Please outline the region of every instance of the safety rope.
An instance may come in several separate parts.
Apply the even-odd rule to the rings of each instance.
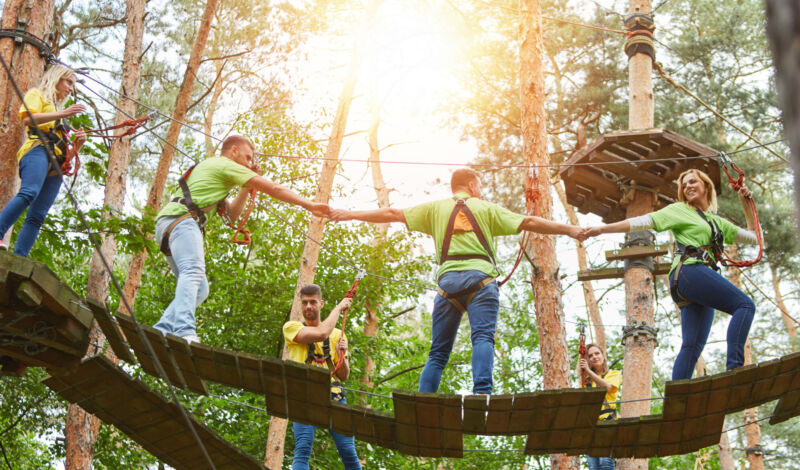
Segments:
[[[137,119],[127,119],[119,124],[101,128],[93,129],[84,129],[87,135],[106,139],[120,139],[124,137],[132,135],[149,120],[152,118],[148,115]],[[109,131],[118,129],[127,128],[123,133],[114,135],[108,134]]]
[[[249,189],[249,198],[248,205],[244,213],[240,216],[238,224],[233,224],[229,217],[225,217],[225,224],[229,227],[234,229],[235,231],[230,242],[240,245],[249,245],[251,242],[251,236],[249,231],[244,227],[247,222],[254,207],[258,191],[257,189]],[[242,239],[238,238],[241,233]]]
[[[343,297],[352,299],[355,295],[360,282],[367,274],[366,270],[360,269],[357,273],[354,281],[351,287]],[[336,346],[338,361],[334,369],[330,374],[334,375],[337,373],[344,361],[344,349],[339,347],[339,343]],[[345,330],[347,314],[349,307],[345,307],[342,311],[341,338],[345,338]]]
[[[757,264],[761,260],[763,253],[763,240],[758,212],[752,195],[745,198],[744,200],[751,215],[759,247],[758,255],[755,259],[751,260],[740,261],[734,260],[726,256],[725,252],[715,253],[716,257],[724,266],[747,267]],[[723,152],[720,152],[720,162],[725,173],[733,190],[737,192],[744,186],[744,171]],[[732,177],[729,168],[730,168],[738,174],[737,178]]]
[[[585,341],[585,327],[583,323],[579,323],[579,360],[585,360],[587,355],[587,349]],[[589,384],[588,378],[586,373],[583,368],[579,364],[580,380],[581,387],[588,386]]]
[[[526,209],[527,215],[534,215],[538,213],[539,199],[539,192],[537,176],[537,171],[535,167],[529,165],[528,172],[528,176],[526,180],[525,196],[526,202]],[[509,280],[516,270],[525,254],[530,238],[530,232],[525,231],[520,242],[520,247],[517,253],[513,267],[505,278],[498,282],[498,286],[502,286]]]

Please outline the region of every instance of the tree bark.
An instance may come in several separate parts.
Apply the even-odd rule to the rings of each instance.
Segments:
[[[362,26],[362,34],[356,41],[352,57],[339,99],[334,119],[317,190],[314,201],[326,203],[329,201],[350,107],[363,57],[364,34],[376,15],[381,0],[371,0],[367,7]],[[313,282],[319,254],[320,246],[311,239],[321,241],[324,229],[324,220],[315,216],[311,216],[300,264],[298,278],[290,318],[292,320],[301,320],[301,315],[299,291],[304,286]],[[288,420],[281,418],[271,417],[264,463],[267,468],[280,468],[283,462],[285,437]],[[288,358],[288,350],[284,347],[283,356],[284,360]]]
[[[18,116],[21,101],[12,87],[12,83],[4,70],[0,68],[0,113],[2,111],[0,131],[0,208],[4,207],[16,193],[19,185],[18,174],[18,162],[16,154],[24,139],[24,127]],[[0,26],[5,29],[22,29],[42,39],[51,33],[54,8],[54,0],[7,0],[3,7],[3,14]],[[23,42],[18,45],[13,38],[0,38],[0,53],[10,69],[22,94],[37,85],[44,71],[45,62],[38,49],[31,44]],[[0,239],[8,245],[11,235],[11,228],[4,234],[0,234]]]
[[[70,404],[68,409],[65,432],[66,450],[65,468],[70,469],[90,470],[93,457],[93,451],[100,424],[99,419],[91,415],[75,404]],[[146,0],[127,0],[127,29],[122,67],[122,75],[120,89],[121,94],[137,99],[139,94],[143,31]],[[110,148],[108,170],[105,192],[104,205],[120,212],[124,207],[130,151],[130,137],[113,140]],[[113,234],[102,238],[100,252],[95,249],[91,260],[89,276],[87,284],[87,296],[105,303],[109,292],[109,275],[102,263],[99,253],[113,266],[118,244]],[[115,124],[119,124],[136,113],[136,105],[133,101],[120,97],[117,105],[119,109],[115,119]],[[95,323],[90,333],[90,341],[101,345],[105,337]],[[105,219],[112,217],[112,213],[105,213]]]
[[[762,470],[765,468],[763,454],[761,450],[760,423],[755,421],[758,417],[758,408],[751,408],[743,410],[743,419],[745,426],[745,433],[747,446],[745,450],[749,464],[750,470]],[[741,273],[740,269],[729,269],[727,273],[729,281],[738,288],[742,290]],[[744,365],[748,365],[752,363],[752,352],[751,343],[748,337],[745,345],[744,354]],[[725,251],[728,257],[732,259],[738,259],[738,245],[731,244],[725,247]]]
[[[772,284],[776,303],[781,312],[784,323],[786,327],[790,342],[793,351],[797,352],[800,345],[797,338],[797,326],[791,318],[787,314],[788,310],[784,302],[782,293],[780,287],[780,278],[777,271],[777,267],[771,264],[770,267]]]
[[[189,105],[192,92],[218,2],[218,0],[207,0],[206,4],[189,58],[182,83],[177,97],[171,121],[165,139],[168,143],[163,146],[156,172],[149,192],[145,210],[156,214],[160,208],[167,176],[183,124],[179,122],[184,120]],[[139,286],[147,254],[145,250],[133,255],[124,287],[124,294],[129,304],[133,306]],[[124,313],[128,313],[123,305],[119,309]]]
[[[585,303],[595,334],[593,342],[599,346],[607,354],[606,337],[603,322],[594,290],[591,281],[583,281],[582,285]],[[566,193],[559,179],[553,185],[571,224],[579,226],[579,222],[575,210],[567,201]],[[587,254],[586,248],[582,242],[575,240],[579,270],[584,270],[588,269]]]
[[[535,308],[540,340],[541,359],[543,366],[543,389],[556,389],[570,386],[569,359],[566,340],[560,282],[554,236],[532,234],[526,248],[534,264],[531,282],[535,300]],[[543,57],[544,51],[540,0],[525,0],[522,14],[522,42],[520,46],[520,82],[521,126],[524,160],[530,165],[545,165],[550,163],[547,147],[547,143]],[[528,184],[538,192],[538,199],[534,207],[534,215],[547,219],[551,219],[552,203],[549,173],[532,167],[528,175]],[[551,459],[551,469],[579,469],[578,459],[561,454],[552,454]]]
[[[800,73],[800,4],[795,0],[766,0],[767,35],[771,43],[776,71],[775,78],[784,126],[784,133],[789,142],[792,156],[792,163],[794,170],[795,205],[798,215],[798,233],[800,233],[800,90],[797,86],[796,80]]]

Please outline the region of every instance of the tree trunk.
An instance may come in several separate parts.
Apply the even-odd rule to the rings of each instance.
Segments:
[[[223,91],[223,69],[226,63],[224,60],[215,60],[215,67],[217,80],[214,84],[214,89],[210,98],[208,108],[205,115],[204,124],[204,130],[207,135],[204,137],[207,154],[211,155],[214,154],[217,147],[216,143],[208,136],[212,134],[212,129],[214,117],[218,101]]]
[[[631,267],[625,271],[626,313],[626,324],[628,328],[637,327],[632,335],[622,336],[625,349],[622,388],[622,401],[649,398],[651,394],[653,357],[656,344],[655,335],[646,333],[654,327],[654,280],[652,271],[643,267]],[[636,53],[628,60],[629,78],[629,129],[644,129],[654,127],[654,108],[652,78],[652,59],[647,53]],[[626,208],[626,218],[638,216],[652,212],[654,208],[654,193],[633,189],[632,199]],[[621,411],[621,417],[632,417],[650,414],[650,402],[645,401],[624,404]],[[651,0],[629,0],[629,14],[651,14]],[[648,466],[647,459],[622,459],[620,463],[621,470],[646,470]]]
[[[66,450],[65,468],[72,469],[90,470],[93,457],[93,450],[101,421],[75,404],[70,404],[68,409],[65,432]],[[140,73],[145,7],[146,0],[127,0],[127,30],[123,60],[120,93],[138,100],[140,84]],[[120,212],[124,206],[130,151],[130,137],[112,140],[110,151],[104,205]],[[102,263],[99,252],[95,249],[91,261],[86,296],[104,302],[108,298],[109,276]],[[117,244],[114,234],[103,237],[100,251],[112,268],[117,249]],[[115,124],[119,124],[135,114],[136,105],[133,101],[120,97],[118,104],[119,111],[115,119]],[[94,324],[90,333],[90,340],[96,344],[102,344],[104,337],[102,331]],[[112,217],[112,213],[106,213],[106,219]]]
[[[745,425],[745,433],[747,446],[745,450],[749,463],[750,470],[764,470],[764,461],[760,443],[760,423],[755,421],[758,417],[758,408],[750,408],[743,411],[743,420]],[[738,288],[742,290],[741,271],[735,267],[734,269],[728,269],[728,280]],[[744,365],[748,365],[752,363],[752,354],[751,343],[749,337],[745,344],[744,355]],[[728,257],[732,259],[738,259],[738,245],[731,244],[725,247],[725,251]]]
[[[776,303],[781,312],[784,323],[786,327],[790,342],[793,351],[797,352],[800,348],[797,337],[797,326],[793,320],[789,317],[787,308],[784,302],[782,293],[780,289],[780,278],[777,271],[777,267],[771,264],[770,267],[772,284]]]
[[[603,322],[594,290],[590,281],[583,281],[582,283],[584,298],[587,309],[595,335],[593,342],[599,346],[607,354],[606,337]],[[567,201],[566,194],[560,180],[553,183],[553,185],[571,224],[574,225],[580,225],[574,209]],[[579,270],[584,270],[588,269],[587,254],[586,248],[582,242],[575,240]]]
[[[0,68],[0,120],[3,124],[0,128],[0,208],[5,207],[18,190],[18,162],[16,154],[24,139],[24,128],[18,114],[21,101],[14,90],[11,81],[4,70]],[[54,0],[6,0],[0,25],[4,29],[22,29],[42,39],[51,33],[54,8]],[[22,94],[37,85],[44,71],[45,63],[38,48],[26,42],[16,43],[13,38],[0,38],[0,53],[10,69]],[[11,235],[11,229],[5,234],[0,234],[0,239],[8,245]]]
[[[362,25],[362,34],[356,42],[349,67],[339,99],[334,119],[317,190],[314,201],[326,203],[329,201],[342,142],[357,79],[363,56],[364,36],[368,27],[373,21],[381,0],[372,0],[368,5]],[[324,220],[315,216],[311,216],[300,264],[298,278],[290,318],[292,320],[301,320],[299,291],[302,287],[313,282],[319,254],[320,246],[311,239],[321,241],[324,228]],[[283,462],[285,437],[288,420],[282,418],[272,417],[270,423],[264,465],[271,469],[281,467]],[[288,350],[284,347],[283,356],[284,360],[288,358]],[[339,302],[331,299],[334,305]]]
[[[800,90],[797,86],[796,80],[800,73],[800,4],[795,0],[766,0],[767,35],[771,43],[776,71],[775,76],[784,127],[784,133],[789,142],[792,156],[792,163],[794,170],[795,203],[798,216],[798,233],[800,233]]]
[[[570,386],[569,358],[567,349],[558,265],[556,256],[554,236],[531,234],[527,250],[534,264],[531,282],[535,300],[535,308],[540,340],[541,358],[543,366],[543,389],[556,389]],[[547,147],[544,74],[542,61],[544,52],[541,16],[541,6],[539,0],[525,0],[522,15],[522,42],[520,48],[520,81],[521,123],[524,159],[530,165],[545,165],[550,163]],[[532,167],[528,175],[528,184],[538,190],[538,200],[534,207],[534,215],[547,219],[551,219],[552,207],[549,172]],[[578,459],[561,454],[552,454],[551,459],[551,469],[579,469]]]
[[[201,61],[217,5],[218,0],[207,0],[206,4],[184,74],[184,78],[178,94],[170,125],[165,138],[168,143],[164,144],[155,175],[149,192],[145,210],[156,214],[160,208],[168,172],[173,158],[180,133],[183,125],[179,122],[184,120],[189,104],[196,77]],[[129,304],[133,306],[140,285],[142,273],[147,254],[145,250],[134,255],[130,265],[124,288],[124,294]],[[124,313],[130,314],[121,303],[120,310]],[[152,239],[152,234],[147,236]]]

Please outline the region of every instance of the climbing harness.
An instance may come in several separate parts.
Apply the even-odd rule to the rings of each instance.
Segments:
[[[752,196],[745,198],[746,205],[752,217],[759,248],[758,256],[753,260],[738,261],[730,259],[724,252],[724,237],[718,225],[707,217],[700,209],[695,209],[700,217],[707,222],[711,230],[711,236],[710,243],[702,246],[687,246],[677,242],[675,254],[681,257],[676,267],[670,287],[670,292],[677,305],[681,307],[692,303],[680,294],[677,287],[679,272],[685,260],[691,257],[699,260],[705,265],[717,271],[719,270],[717,261],[726,266],[745,267],[754,265],[760,261],[763,255],[763,240],[760,223],[756,206]],[[744,172],[723,152],[719,152],[719,160],[733,190],[737,192],[744,186]],[[732,177],[729,168],[737,173],[737,178]]]
[[[585,342],[585,327],[582,321],[579,325],[579,360],[587,360],[587,348]],[[590,385],[591,381],[583,369],[584,368],[580,368],[580,380],[581,386],[586,387]]]
[[[356,294],[359,283],[367,274],[365,270],[359,268],[354,281],[351,287],[344,296],[344,298],[353,298]],[[344,349],[340,348],[337,343],[337,353],[339,360],[335,367],[330,373],[334,376],[344,362]],[[341,338],[345,338],[345,330],[348,307],[342,310]]]
[[[66,124],[63,119],[57,119],[54,125],[49,131],[39,130],[44,138],[42,145],[45,145],[55,157],[57,163],[60,167],[62,173],[66,176],[70,176],[75,173],[80,166],[80,161],[77,157],[77,150],[74,145],[70,145],[70,135],[71,127]],[[33,126],[27,126],[28,138],[32,140],[40,140],[39,135]],[[51,167],[48,176],[58,173],[57,169]],[[72,161],[78,159],[74,170],[72,168]]]

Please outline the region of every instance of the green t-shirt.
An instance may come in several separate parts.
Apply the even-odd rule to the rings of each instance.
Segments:
[[[494,255],[495,254],[494,237],[517,234],[525,217],[483,200],[470,197],[465,193],[457,193],[454,197],[466,199],[466,205],[474,215]],[[441,250],[449,219],[456,204],[454,198],[449,198],[419,205],[403,211],[408,229],[432,235],[435,240],[437,260],[441,258]],[[485,254],[485,251],[474,232],[462,232],[456,231],[452,237],[449,250],[449,255],[462,254]],[[492,276],[499,274],[490,262],[480,259],[469,259],[465,260],[448,260],[440,267],[438,276],[450,271],[478,270]]]
[[[653,229],[659,232],[670,230],[677,241],[687,246],[700,246],[709,244],[711,240],[711,229],[708,223],[699,215],[695,209],[682,202],[676,202],[650,214],[653,221]],[[716,223],[723,235],[724,243],[732,243],[735,239],[739,229],[729,221],[715,214],[708,212],[703,212],[709,221]],[[697,264],[702,262],[698,259],[690,257],[683,264]],[[673,271],[680,260],[677,256],[673,258],[672,269]]]
[[[254,171],[233,161],[226,157],[216,156],[207,159],[198,164],[192,171],[187,180],[187,184],[193,201],[201,208],[208,207],[222,200],[233,188],[240,187],[257,175]],[[188,212],[186,206],[177,202],[170,202],[159,212],[157,218],[182,215]],[[178,197],[183,197],[183,192],[179,192]]]

